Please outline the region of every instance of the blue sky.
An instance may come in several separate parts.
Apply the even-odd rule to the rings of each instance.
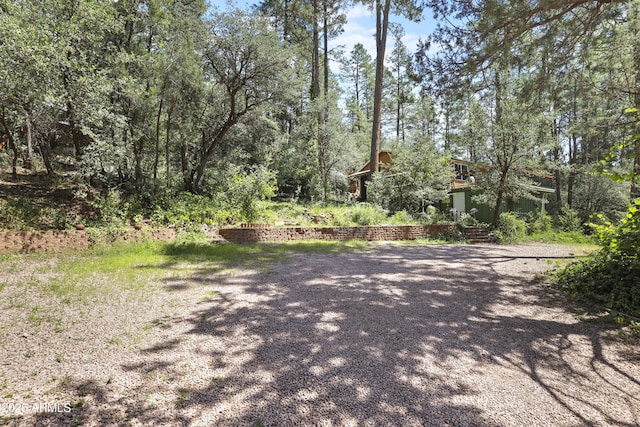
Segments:
[[[347,54],[353,47],[356,43],[362,43],[374,59],[376,55],[374,34],[375,36],[375,17],[372,12],[368,10],[367,6],[361,4],[357,4],[350,7],[347,13],[347,23],[344,27],[344,32],[338,37],[330,41],[330,48],[342,47]],[[401,17],[392,17],[390,21],[402,25],[405,31],[405,35],[403,41],[409,52],[414,52],[419,39],[424,38],[432,32],[435,27],[435,23],[431,16],[429,11],[426,11],[424,19],[419,23],[410,22]],[[243,9],[250,9],[252,5],[259,3],[261,0],[240,0],[229,2],[226,0],[209,0],[210,5],[223,10],[234,6]],[[391,50],[393,45],[393,41],[390,34],[387,43],[387,55]]]

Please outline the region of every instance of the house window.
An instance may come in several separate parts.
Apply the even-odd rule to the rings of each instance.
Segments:
[[[457,163],[454,165],[455,169],[455,179],[458,180],[465,180],[468,176],[468,166],[463,164],[459,164]]]

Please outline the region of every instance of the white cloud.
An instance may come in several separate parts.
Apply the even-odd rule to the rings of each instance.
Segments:
[[[357,4],[353,6],[347,13],[347,20],[349,21],[360,18],[365,18],[372,19],[374,13],[369,8],[369,7],[362,4]]]
[[[376,56],[375,35],[375,17],[368,7],[361,4],[357,4],[350,8],[347,13],[347,22],[344,27],[344,32],[338,37],[330,41],[330,48],[333,49],[340,45],[347,55],[352,50],[354,45],[358,43],[362,44],[374,60]],[[417,44],[420,38],[424,38],[430,31],[432,25],[428,20],[421,23],[414,23],[400,17],[391,17],[391,21],[400,23],[407,32],[403,38],[403,42],[410,53],[415,52]],[[393,47],[393,41],[389,33],[386,47],[387,55]],[[425,32],[421,32],[424,28]]]
[[[342,46],[346,53],[350,52],[356,44],[361,43],[373,58],[375,55],[376,50],[375,45],[375,26],[372,26],[370,22],[357,22],[351,19],[344,27],[344,32],[339,36],[331,41],[330,42],[330,47]]]

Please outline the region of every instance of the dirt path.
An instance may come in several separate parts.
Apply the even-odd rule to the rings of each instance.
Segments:
[[[570,256],[571,248],[548,245],[520,246],[475,245],[411,246],[383,243],[373,245],[371,250],[339,254],[299,254],[282,263],[250,271],[223,273],[202,269],[186,280],[178,276],[167,279],[158,295],[147,299],[144,312],[124,314],[112,307],[113,324],[102,325],[100,331],[86,330],[85,336],[97,338],[91,345],[70,335],[65,342],[49,342],[25,359],[25,342],[33,338],[15,325],[0,341],[5,356],[0,367],[10,398],[0,395],[0,413],[10,425],[114,425],[331,426],[434,425],[527,426],[640,425],[640,351],[636,341],[624,342],[608,324],[580,321],[561,301],[546,293],[534,276],[550,267],[546,260]],[[124,324],[147,325],[145,333],[117,346],[105,345],[103,340]],[[52,362],[59,349],[86,345],[80,355],[69,349],[63,361]],[[34,410],[31,405],[45,402],[61,404],[60,411]],[[8,404],[22,405],[22,412],[7,413]],[[53,364],[33,375],[34,367]],[[49,381],[52,375],[58,379],[54,388]]]

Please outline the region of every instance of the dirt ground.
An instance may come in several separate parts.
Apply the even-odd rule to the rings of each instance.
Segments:
[[[463,426],[611,426],[640,425],[640,350],[637,339],[624,335],[615,324],[587,319],[547,287],[539,276],[552,262],[576,255],[576,248],[550,245],[446,245],[432,246],[377,243],[366,249],[348,253],[298,254],[274,264],[257,264],[251,269],[221,271],[197,264],[188,275],[167,266],[167,275],[144,297],[111,300],[70,312],[57,306],[63,327],[56,331],[55,321],[34,329],[8,296],[16,291],[9,282],[0,292],[4,305],[0,315],[0,424],[15,425],[310,426],[450,425]]]

